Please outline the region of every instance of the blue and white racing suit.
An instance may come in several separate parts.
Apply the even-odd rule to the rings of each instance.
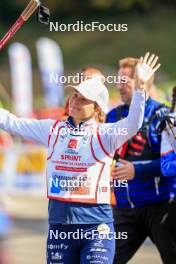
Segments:
[[[167,129],[162,133],[161,152],[161,167],[163,174],[166,178],[170,178],[172,179],[174,183],[170,192],[170,197],[171,199],[176,196],[176,141],[175,137],[176,133],[176,127],[173,127],[171,131],[167,126]]]
[[[163,220],[163,226],[164,226],[169,230],[172,237],[175,242],[175,249],[176,247],[176,197],[176,137],[175,139],[176,131],[176,127],[174,127],[171,132],[169,128],[162,133],[161,154],[161,167],[164,177],[173,179],[174,184],[170,192],[170,198],[168,211]]]

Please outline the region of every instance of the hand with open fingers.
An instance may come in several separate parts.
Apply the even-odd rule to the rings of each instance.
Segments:
[[[151,53],[147,52],[144,57],[145,58],[141,57],[139,62],[136,67],[136,89],[139,90],[146,90],[148,82],[150,81],[154,74],[158,69],[161,65],[162,64],[157,63],[158,59],[158,56],[155,56],[155,54],[150,55],[150,54]]]
[[[111,174],[113,178],[113,179],[120,180],[132,180],[135,176],[135,169],[133,163],[122,159],[119,159],[119,162],[123,165],[120,167],[116,167],[111,170]]]

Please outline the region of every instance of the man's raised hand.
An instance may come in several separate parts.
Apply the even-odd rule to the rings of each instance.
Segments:
[[[147,52],[144,57],[145,58],[141,57],[139,62],[136,67],[136,89],[141,90],[146,90],[147,87],[150,82],[151,78],[153,78],[154,73],[156,72],[161,65],[157,63],[158,59],[158,56],[155,56],[155,54],[150,55],[150,54],[151,53]]]

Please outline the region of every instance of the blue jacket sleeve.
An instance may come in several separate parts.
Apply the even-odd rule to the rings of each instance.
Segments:
[[[138,162],[137,164],[134,164],[135,170],[135,177],[141,178],[147,178],[147,179],[156,177],[157,176],[163,176],[161,169],[161,159],[155,159],[157,160],[152,160],[146,163],[140,162],[142,163]]]
[[[161,158],[161,168],[163,173],[165,177],[175,177],[176,175],[176,155],[174,151],[170,152],[165,155],[162,155]]]

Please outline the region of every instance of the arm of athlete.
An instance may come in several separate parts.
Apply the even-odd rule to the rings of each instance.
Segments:
[[[27,140],[35,141],[45,146],[47,146],[48,142],[48,138],[50,131],[50,130],[53,125],[55,121],[50,119],[40,120],[24,118],[19,118],[14,115],[3,109],[0,109],[0,128],[8,132],[13,135],[19,136]]]
[[[99,128],[103,127],[106,131],[105,135],[100,135],[102,143],[109,153],[113,153],[116,149],[123,145],[126,141],[136,134],[141,127],[143,122],[145,106],[145,96],[148,89],[148,84],[154,73],[160,66],[160,64],[156,65],[158,58],[153,54],[151,55],[147,52],[145,56],[140,58],[140,61],[136,67],[136,88],[134,92],[133,97],[131,102],[128,116],[124,119],[112,124],[104,124]]]

